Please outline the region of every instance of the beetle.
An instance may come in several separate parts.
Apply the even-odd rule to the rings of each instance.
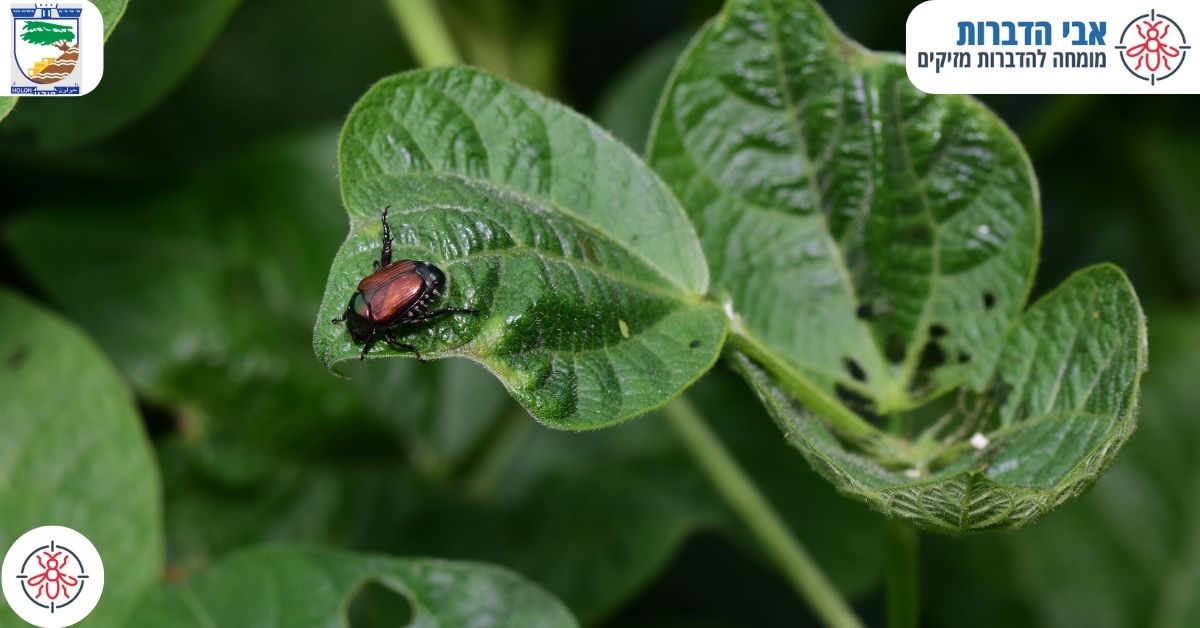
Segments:
[[[445,284],[445,276],[442,270],[428,262],[407,259],[392,261],[392,233],[387,219],[389,207],[385,207],[381,216],[383,227],[381,258],[373,263],[373,272],[360,281],[342,316],[331,321],[335,324],[345,323],[354,343],[364,345],[359,359],[363,360],[377,341],[383,340],[394,348],[414,353],[419,360],[425,361],[416,347],[398,340],[394,334],[401,325],[420,323],[451,314],[473,314],[478,310],[467,308],[447,308],[426,312],[425,309],[439,297]]]

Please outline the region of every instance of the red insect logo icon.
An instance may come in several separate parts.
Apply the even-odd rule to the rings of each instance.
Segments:
[[[78,579],[64,572],[70,560],[61,550],[53,552],[43,549],[36,558],[38,564],[42,571],[26,579],[26,587],[36,588],[35,599],[48,601],[67,601],[72,597],[70,589],[78,585]]]
[[[1115,46],[1123,64],[1129,72],[1140,79],[1147,81],[1152,85],[1173,75],[1181,68],[1191,47],[1178,23],[1168,16],[1160,14],[1153,10],[1149,13],[1141,15],[1133,19],[1122,32],[1119,45]]]
[[[1164,24],[1164,20],[1158,20],[1154,22],[1144,20],[1136,28],[1138,35],[1144,38],[1143,42],[1126,50],[1125,55],[1137,59],[1136,71],[1144,67],[1151,72],[1157,72],[1161,66],[1166,70],[1171,70],[1169,59],[1180,56],[1180,48],[1165,43],[1161,40],[1170,33],[1170,24]]]
[[[30,625],[48,628],[60,628],[73,625],[88,616],[97,605],[104,589],[104,566],[98,551],[87,537],[67,526],[38,526],[21,535],[10,547],[0,563],[0,591],[8,607]]]

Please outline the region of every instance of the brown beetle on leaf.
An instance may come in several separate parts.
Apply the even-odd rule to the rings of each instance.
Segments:
[[[437,266],[426,262],[406,259],[392,262],[392,234],[387,220],[388,208],[384,208],[381,217],[383,228],[383,245],[380,259],[373,264],[374,272],[361,280],[342,317],[332,319],[335,324],[345,323],[355,343],[364,345],[359,359],[363,359],[377,341],[383,340],[394,348],[414,353],[419,360],[425,360],[415,347],[397,339],[394,332],[402,325],[423,322],[445,315],[460,313],[477,313],[473,308],[445,308],[429,312],[424,311],[440,295],[445,282],[445,275]]]

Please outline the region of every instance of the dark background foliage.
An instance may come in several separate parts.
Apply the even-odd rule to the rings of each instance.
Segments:
[[[22,101],[0,128],[0,281],[68,316],[95,338],[135,387],[164,472],[169,575],[180,577],[235,548],[266,541],[314,541],[358,549],[491,560],[514,568],[556,592],[585,623],[619,626],[795,626],[813,619],[742,533],[656,416],[589,436],[549,432],[512,409],[502,390],[475,366],[375,363],[348,382],[327,376],[309,352],[309,332],[325,270],[345,229],[335,178],[333,134],[354,101],[377,79],[415,65],[383,1],[194,0],[187,16],[165,13],[150,0],[134,0],[110,43],[105,79],[98,92],[75,103]],[[1200,126],[1198,97],[996,96],[983,98],[1021,136],[1039,176],[1046,227],[1036,293],[1091,262],[1114,261],[1128,272],[1148,310],[1152,357],[1138,433],[1094,491],[1022,532],[965,539],[922,537],[922,606],[925,625],[1174,626],[1200,621],[1200,509],[1193,498],[1200,475],[1200,431],[1193,415],[1200,404]],[[718,0],[446,1],[444,10],[467,56],[591,114],[639,151],[670,63],[700,23],[720,9]],[[881,554],[883,523],[877,515],[834,494],[788,446],[741,382],[719,368],[691,393],[818,560],[873,625],[882,621]],[[903,50],[903,23],[913,3],[884,0],[824,2],[839,28],[871,49]],[[148,65],[141,43],[168,34],[178,43],[177,55]]]

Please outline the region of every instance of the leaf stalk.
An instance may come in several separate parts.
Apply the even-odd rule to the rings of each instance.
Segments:
[[[916,530],[903,522],[893,520],[888,523],[885,556],[886,605],[889,628],[917,628],[919,615],[918,564],[918,539]]]
[[[428,68],[462,64],[461,58],[441,16],[432,0],[388,0],[388,5],[392,12],[402,33],[409,43],[414,55],[421,66]]]
[[[862,628],[863,624],[806,549],[790,532],[778,514],[699,414],[691,403],[681,396],[670,402],[663,410],[664,415],[723,499],[742,520],[768,556],[826,626],[833,628]]]

